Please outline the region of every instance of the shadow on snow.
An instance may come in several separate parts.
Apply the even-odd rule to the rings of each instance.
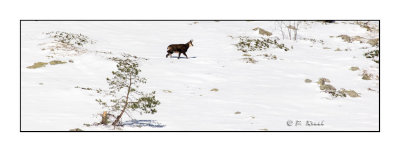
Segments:
[[[126,121],[121,125],[124,125],[125,127],[125,125],[133,127],[147,127],[158,128],[162,128],[166,126],[167,125],[164,125],[160,123],[155,120],[138,120],[134,119],[132,120]]]
[[[180,59],[186,59],[186,57],[184,56],[182,57],[181,55]],[[170,58],[178,58],[178,56],[173,56]],[[198,58],[196,57],[187,57],[190,58]],[[168,56],[168,58],[169,58],[169,57]]]

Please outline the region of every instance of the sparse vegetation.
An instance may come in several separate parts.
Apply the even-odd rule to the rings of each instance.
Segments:
[[[163,90],[164,93],[172,93],[172,91],[168,90]]]
[[[86,87],[87,88],[84,87],[76,86],[74,87],[79,89],[86,90],[94,90],[92,88]]]
[[[26,68],[30,69],[34,69],[44,67],[49,64],[51,65],[64,64],[68,62],[65,62],[57,60],[53,60],[53,61],[48,62],[50,63],[42,62],[37,62],[32,65],[33,66],[29,66]]]
[[[282,43],[283,44],[278,43],[276,39],[275,40],[268,38],[260,37],[262,38],[252,38],[245,36],[240,36],[239,38],[239,42],[236,44],[235,45],[239,51],[245,52],[254,51],[258,51],[265,50],[271,47],[271,46],[275,46],[275,47],[286,51],[290,50]]]
[[[350,69],[351,71],[355,71],[359,70],[359,67],[351,67]]]
[[[247,63],[253,63],[254,64],[258,62],[258,61],[253,58],[249,57],[244,58],[242,59]]]
[[[58,31],[51,31],[53,32],[49,32],[45,34],[48,35],[52,38],[57,42],[63,44],[73,46],[82,46],[89,43],[89,44],[93,44],[96,42],[94,41],[89,39],[89,37],[81,34],[77,34],[73,33]]]
[[[271,36],[272,34],[272,33],[259,27],[255,28],[252,30],[257,31],[258,30],[260,35],[262,35]]]
[[[358,41],[358,42],[363,43],[367,43],[371,45],[373,47],[379,47],[379,38],[371,39],[367,39],[363,37],[359,36],[355,36],[351,37],[347,35],[340,35],[336,37],[340,37],[343,41],[350,43]]]
[[[305,79],[305,83],[311,83],[312,81],[313,80],[307,79]]]
[[[358,93],[353,90],[347,90],[342,88],[339,90],[338,90],[332,85],[326,83],[330,83],[330,80],[326,78],[320,78],[317,82],[320,86],[320,90],[331,95],[333,97],[348,97],[346,96],[355,97],[360,97]]]
[[[277,56],[272,54],[262,54],[263,57],[270,60],[277,60]]]
[[[309,41],[315,44],[315,43],[319,43],[319,44],[323,45],[326,43],[322,40],[318,40],[313,38],[301,38],[301,40],[304,40]]]
[[[214,91],[215,92],[219,91],[219,89],[215,88],[214,88],[209,91]]]
[[[363,70],[362,77],[363,80],[372,80],[373,76],[373,74],[367,72],[367,70]]]
[[[65,62],[57,60],[52,60],[54,61],[50,61],[49,64],[51,65],[64,64],[68,62]]]
[[[373,47],[379,47],[379,38],[375,38],[377,39],[370,39],[366,42],[369,44]]]
[[[350,43],[352,43],[352,40],[350,36],[346,35],[340,35],[336,37],[340,37],[343,41]]]
[[[340,93],[343,93],[351,97],[360,97],[359,93],[358,93],[353,90],[347,90],[342,88],[340,91]]]
[[[49,63],[41,62],[37,62],[32,65],[27,67],[29,69],[34,69],[44,67]]]
[[[73,129],[68,130],[71,131],[85,131],[79,128],[75,128]]]
[[[283,44],[279,44],[276,39],[264,38],[263,37],[259,38],[252,38],[244,36],[240,36],[239,38],[239,42],[236,44],[235,45],[240,52],[241,50],[244,54],[242,55],[246,57],[241,59],[247,63],[252,63],[254,64],[258,62],[256,59],[252,58],[250,54],[247,52],[254,51],[260,51],[265,50],[273,46],[276,48],[282,49],[286,51],[290,50]],[[276,60],[277,58],[277,56],[272,54],[265,54],[256,56],[263,56],[268,59],[272,60]]]
[[[369,24],[371,23],[368,21],[356,21],[355,24],[359,25],[361,27],[366,29],[367,31],[372,32],[377,32],[379,31],[378,27],[375,27]]]
[[[379,63],[379,54],[380,52],[378,48],[377,50],[373,50],[366,53],[364,55],[366,58],[373,59],[371,60],[377,63]]]
[[[324,85],[320,85],[320,90],[322,90],[327,93],[330,93],[331,94],[336,92],[336,88],[333,86],[329,84],[322,84]]]
[[[42,50],[49,50],[54,54],[56,54],[55,50],[67,51],[71,51],[75,52],[71,55],[79,55],[85,53],[87,50],[82,47],[88,44],[93,44],[96,42],[92,40],[87,36],[82,34],[78,34],[66,32],[58,31],[51,31],[53,32],[44,33],[54,40],[47,48],[42,48]]]
[[[327,84],[325,83],[330,83],[330,80],[326,78],[319,78],[319,81],[318,79],[317,84],[322,85]]]

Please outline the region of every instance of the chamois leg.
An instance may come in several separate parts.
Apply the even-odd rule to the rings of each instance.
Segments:
[[[168,58],[168,56],[172,57],[173,52],[169,50],[167,52],[166,58]]]
[[[186,53],[183,53],[186,57],[188,60],[188,55],[187,57]]]
[[[171,54],[167,53],[169,54],[166,54],[166,58],[169,58],[167,57]]]
[[[180,58],[181,54],[179,51],[178,60]]]

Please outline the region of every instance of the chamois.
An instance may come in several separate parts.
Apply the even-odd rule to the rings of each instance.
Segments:
[[[188,49],[188,48],[193,46],[193,40],[191,40],[185,44],[172,44],[167,47],[167,53],[166,57],[167,59],[169,55],[170,56],[172,57],[173,52],[174,53],[179,53],[178,58],[179,59],[182,52],[186,57],[188,60],[188,55],[187,57],[186,53]]]

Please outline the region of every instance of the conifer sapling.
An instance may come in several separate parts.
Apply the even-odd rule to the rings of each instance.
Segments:
[[[109,91],[105,92],[101,90],[98,92],[110,97],[111,99],[107,102],[100,99],[96,99],[97,102],[105,108],[109,109],[110,112],[117,114],[115,119],[112,124],[113,126],[120,124],[120,120],[123,115],[128,110],[140,112],[140,114],[144,113],[149,114],[153,114],[158,111],[154,108],[161,103],[155,97],[155,90],[149,93],[145,93],[139,90],[140,85],[146,83],[146,79],[138,76],[141,71],[138,67],[138,57],[127,54],[123,54],[121,58],[117,57],[109,58],[117,63],[117,70],[112,72],[113,77],[106,79],[109,86]]]

